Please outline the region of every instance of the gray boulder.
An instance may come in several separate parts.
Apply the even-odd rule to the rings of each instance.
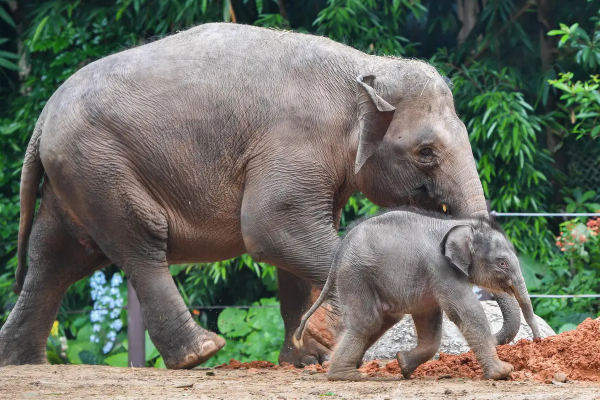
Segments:
[[[407,351],[415,347],[417,341],[413,322],[410,315],[406,315],[401,321],[385,333],[365,354],[364,361],[376,359],[387,360],[385,359],[395,359],[397,351]],[[460,354],[471,350],[457,327],[444,314],[443,319],[443,334],[440,349],[434,358],[438,358],[440,350],[446,354]],[[494,333],[500,330],[503,322],[503,318],[499,307],[495,301],[488,300],[481,303],[488,318],[492,332]],[[514,343],[522,338],[532,339],[532,333],[525,321],[523,315],[521,315],[521,327],[516,337],[511,343]],[[556,334],[550,326],[540,317],[536,316],[542,338]]]

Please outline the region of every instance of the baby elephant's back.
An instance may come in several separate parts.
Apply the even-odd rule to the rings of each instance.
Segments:
[[[393,211],[369,219],[359,224],[349,232],[343,241],[337,259],[340,274],[345,270],[367,269],[370,274],[377,273],[379,277],[401,273],[414,274],[412,269],[419,268],[424,261],[434,262],[442,255],[439,251],[439,241],[435,229],[436,222],[430,217],[405,211]]]

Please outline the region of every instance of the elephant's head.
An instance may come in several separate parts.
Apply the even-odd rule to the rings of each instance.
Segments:
[[[532,331],[534,338],[539,338],[540,334],[523,276],[521,272],[519,260],[512,245],[504,233],[497,227],[490,225],[489,221],[482,220],[474,224],[458,225],[449,230],[446,234],[441,244],[442,254],[449,260],[451,265],[459,271],[467,276],[470,282],[494,292],[501,292],[514,294],[526,320]]]
[[[412,205],[427,209],[442,210],[456,216],[488,216],[482,187],[477,171],[466,128],[455,112],[452,94],[446,82],[434,68],[423,62],[393,60],[390,66],[380,73],[358,77],[358,112],[359,124],[358,143],[354,169],[358,189],[374,203],[386,207]]]
[[[448,84],[432,66],[424,62],[387,58],[369,73],[357,77],[357,109],[359,128],[355,144],[357,149],[354,168],[355,180],[359,190],[369,199],[380,206],[393,207],[408,205],[447,212],[456,217],[488,217],[487,207],[470,144],[466,128],[455,112],[453,97]],[[499,291],[496,297],[504,318],[504,324],[499,338],[503,341],[512,340],[518,332],[520,321],[518,306],[511,295]]]

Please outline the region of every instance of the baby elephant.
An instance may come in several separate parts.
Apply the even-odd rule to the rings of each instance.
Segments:
[[[470,285],[475,284],[494,292],[502,291],[514,294],[535,337],[539,337],[539,332],[517,256],[512,245],[502,231],[487,220],[450,219],[441,215],[402,211],[391,211],[363,221],[350,229],[337,250],[328,279],[318,300],[304,316],[294,335],[294,344],[302,348],[302,335],[309,318],[328,296],[335,284],[337,296],[332,296],[332,305],[342,316],[342,336],[333,353],[328,375],[329,380],[360,380],[361,376],[357,370],[367,349],[387,330],[395,324],[406,314],[412,314],[418,338],[418,346],[407,352],[397,352],[397,359],[404,377],[408,379],[417,367],[432,358],[440,346],[442,331],[442,311],[458,327],[479,361],[487,379],[504,379],[514,370],[512,365],[499,359],[496,352],[496,338],[492,335],[485,313]]]

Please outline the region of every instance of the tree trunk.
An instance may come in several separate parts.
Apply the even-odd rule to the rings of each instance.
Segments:
[[[462,27],[458,34],[458,42],[459,44],[464,42],[475,25],[477,21],[479,12],[480,12],[478,0],[458,0],[458,17],[462,23]]]
[[[556,58],[557,48],[557,41],[555,36],[548,36],[547,33],[554,28],[553,11],[553,0],[537,0],[537,18],[540,24],[539,32],[540,40],[540,51],[542,72],[545,76],[554,66]],[[553,153],[557,168],[564,172],[566,163],[564,151],[561,151],[558,147],[561,143],[561,139],[555,134],[550,127],[546,127],[546,132],[547,148]],[[545,105],[545,112],[550,114],[555,108],[555,95],[549,90],[547,101]]]

